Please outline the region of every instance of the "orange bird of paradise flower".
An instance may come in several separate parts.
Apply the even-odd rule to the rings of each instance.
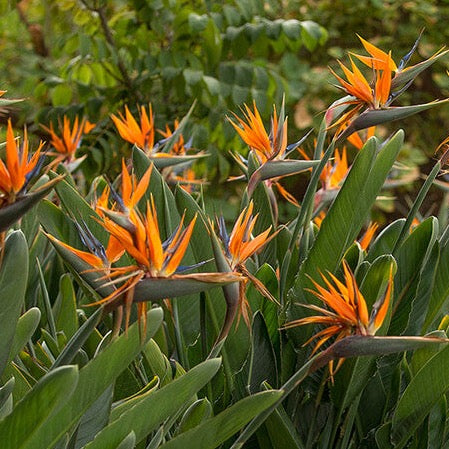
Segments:
[[[287,117],[280,124],[275,107],[274,108],[272,119],[272,127],[269,136],[265,129],[264,125],[256,105],[254,101],[253,106],[254,112],[245,104],[245,110],[241,110],[244,116],[243,120],[234,113],[237,123],[228,117],[229,121],[242,139],[250,148],[254,150],[261,163],[275,159],[281,159],[285,156],[285,152],[287,147]]]
[[[147,113],[145,106],[141,105],[139,109],[140,119],[140,125],[136,120],[129,110],[128,106],[125,106],[125,115],[119,112],[118,116],[111,114],[111,117],[121,137],[126,141],[137,146],[146,152],[151,152],[154,146],[155,131],[154,124],[154,120],[151,103],[149,106],[149,112]]]
[[[359,150],[361,149],[368,139],[374,136],[376,127],[374,125],[373,127],[366,128],[368,129],[362,131],[356,132],[348,136],[347,140]]]
[[[69,161],[75,157],[75,153],[79,146],[83,135],[90,133],[95,126],[95,124],[91,123],[85,118],[82,119],[80,124],[78,116],[76,117],[72,127],[69,119],[65,114],[63,118],[63,123],[59,122],[59,133],[55,131],[53,124],[51,122],[49,128],[43,125],[41,125],[50,135],[51,139],[50,143],[56,151],[55,155],[59,155],[58,162],[65,159]]]
[[[0,161],[0,204],[5,200],[7,204],[14,202],[17,196],[26,186],[28,182],[32,178],[36,168],[37,168],[43,143],[41,142],[38,148],[30,159],[29,156],[29,147],[26,127],[25,129],[22,146],[18,145],[14,136],[11,120],[8,120],[6,139],[6,162]]]
[[[136,206],[148,188],[152,167],[150,166],[138,183],[133,174],[129,173],[123,161],[122,168],[122,197],[115,193],[112,197],[113,203],[110,208],[108,196],[111,188],[106,188],[96,203],[95,208],[102,218],[98,220],[109,234],[109,241],[107,249],[98,248],[98,244],[88,245],[90,252],[79,250],[57,240],[60,245],[69,250],[92,267],[92,271],[99,271],[104,274],[105,286],[121,284],[111,295],[88,305],[109,304],[123,294],[126,310],[125,322],[128,326],[135,285],[145,277],[171,277],[177,272],[188,246],[196,220],[196,215],[187,227],[183,228],[184,216],[173,234],[165,242],[161,238],[156,210],[153,198],[147,201],[145,213],[140,212]],[[134,262],[127,266],[111,268],[111,264],[118,260],[125,251],[133,258]],[[147,305],[144,301],[137,304],[139,317],[143,318],[144,327]],[[83,242],[95,240],[84,236]],[[54,237],[49,236],[51,240],[57,241]]]
[[[112,269],[111,277],[120,276],[114,282],[125,281],[113,294],[93,304],[94,305],[111,302],[121,294],[125,292],[126,324],[129,322],[130,312],[134,297],[134,289],[138,282],[145,277],[169,277],[175,274],[187,249],[196,220],[196,215],[187,227],[183,229],[184,215],[174,233],[167,241],[163,242],[160,235],[157,216],[153,197],[147,204],[146,214],[141,214],[135,209],[130,210],[127,216],[117,218],[117,214],[109,217],[104,209],[105,215],[103,219],[103,226],[118,242],[136,262],[129,266]],[[147,302],[139,302],[137,305],[139,318],[143,318],[145,328],[145,320],[147,308]]]
[[[390,268],[388,285],[384,296],[374,304],[369,315],[366,301],[359,289],[353,273],[345,260],[343,264],[344,282],[342,282],[329,271],[329,278],[320,273],[326,288],[311,279],[316,290],[306,289],[323,302],[328,308],[321,307],[311,304],[303,304],[303,306],[319,313],[319,315],[306,317],[287,323],[285,329],[308,324],[317,324],[326,326],[310,338],[304,345],[308,344],[317,339],[319,341],[315,344],[312,354],[331,338],[336,337],[335,342],[350,335],[374,335],[382,325],[389,309],[393,282],[393,272]],[[330,369],[332,376],[333,372],[331,364]],[[338,366],[342,363],[340,359]]]
[[[339,61],[340,66],[345,74],[346,80],[339,76],[331,69],[331,73],[336,77],[340,84],[338,87],[342,88],[346,93],[355,97],[355,100],[349,100],[349,104],[355,104],[359,108],[365,106],[371,107],[377,109],[387,106],[390,96],[392,73],[390,66],[391,54],[388,54],[388,60],[382,65],[380,69],[375,69],[379,66],[374,64],[374,82],[370,84],[354,62],[350,56],[351,67],[352,71]]]
[[[338,127],[337,136],[351,123],[353,118],[363,109],[388,109],[395,98],[396,98],[410,86],[416,76],[427,67],[432,64],[445,54],[444,47],[425,61],[414,66],[406,67],[418,45],[421,35],[416,41],[411,50],[402,59],[398,65],[393,60],[390,52],[385,52],[362,38],[358,36],[369,56],[364,56],[352,53],[349,57],[351,65],[351,69],[338,61],[346,79],[338,75],[330,68],[331,73],[335,76],[339,83],[337,87],[353,97],[341,104],[355,105],[351,109],[340,117],[331,127]],[[371,69],[373,74],[373,79],[369,82],[354,62],[352,57],[356,58]],[[331,122],[332,113],[328,114]]]
[[[228,117],[229,121],[242,139],[255,153],[261,165],[271,160],[282,160],[286,158],[287,142],[287,118],[284,119],[283,108],[281,108],[281,115],[277,115],[276,107],[274,105],[273,115],[271,121],[271,132],[268,134],[265,128],[261,117],[255,102],[253,104],[253,111],[245,104],[245,110],[242,110],[244,117],[243,119],[234,114],[237,123]],[[280,177],[276,177],[265,181],[268,187],[276,187],[280,195],[293,205],[298,206],[298,202],[279,182]]]
[[[357,100],[349,102],[354,104],[361,103],[377,109],[387,106],[390,98],[391,83],[394,73],[398,71],[398,68],[391,56],[391,51],[387,53],[362,38],[358,36],[364,48],[371,56],[364,56],[356,54],[351,54],[369,67],[373,69],[374,73],[374,81],[369,83],[354,62],[350,55],[350,59],[352,71],[338,61],[347,79],[345,80],[339,76],[331,69],[331,73],[336,77],[340,84],[340,87],[347,93],[355,97]]]
[[[379,226],[378,223],[374,222],[370,222],[368,227],[364,234],[360,240],[359,243],[362,250],[366,251],[368,247],[373,239],[376,232]]]
[[[246,269],[245,261],[251,257],[273,238],[276,234],[269,237],[271,226],[261,233],[252,237],[252,233],[259,214],[253,215],[253,202],[251,201],[248,207],[244,208],[234,225],[230,235],[227,234],[224,221],[221,216],[218,220],[219,234],[225,249],[225,254],[230,266],[231,270],[243,274],[246,279],[240,282],[239,307],[239,319],[241,315],[248,327],[250,327],[249,306],[245,293],[247,280],[249,279],[257,290],[265,297],[278,304],[278,302],[261,282]]]
[[[119,220],[114,221],[114,218],[109,218],[107,213],[104,219],[104,226],[112,236],[114,236],[127,252],[134,258],[137,263],[134,267],[137,271],[142,270],[151,277],[167,277],[175,273],[183,257],[188,245],[193,229],[196,220],[196,216],[184,230],[182,229],[184,217],[182,217],[181,222],[172,237],[164,245],[161,239],[158,224],[156,211],[153,198],[151,198],[151,201],[147,203],[147,209],[145,214],[141,214],[135,210],[131,210],[127,218],[129,222],[124,226],[119,224]]]
[[[359,37],[370,56],[352,55],[373,69],[374,78],[370,83],[357,66],[351,56],[349,56],[351,68],[346,67],[342,62],[338,61],[346,79],[338,75],[334,70],[330,69],[331,72],[339,82],[338,88],[342,89],[345,93],[350,95],[355,98],[345,102],[355,106],[346,113],[331,126],[338,127],[337,135],[347,127],[350,121],[364,108],[380,109],[388,107],[394,98],[391,92],[393,75],[398,69],[391,56],[391,52],[386,53]]]
[[[322,183],[324,190],[335,189],[339,188],[341,183],[345,178],[349,170],[348,165],[347,159],[346,148],[343,148],[341,155],[337,149],[335,152],[335,161],[332,163],[328,162],[320,175],[320,179]]]

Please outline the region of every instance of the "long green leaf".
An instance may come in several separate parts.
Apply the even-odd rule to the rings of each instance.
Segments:
[[[133,407],[139,402],[159,388],[160,386],[159,377],[155,376],[138,392],[134,395],[130,397],[125,399],[117,405],[116,403],[111,411],[109,418],[109,421],[112,422],[116,420],[124,413],[128,411]],[[154,340],[150,340],[150,342]]]
[[[447,374],[449,371],[449,347],[446,346],[426,363],[417,373],[412,379],[400,399],[393,417],[392,426],[391,440],[398,448],[403,447],[414,432],[430,412],[439,399],[449,390],[449,377]]]
[[[37,328],[39,324],[41,316],[41,312],[37,307],[33,307],[25,312],[18,320],[15,333],[14,338],[9,356],[9,361],[13,360],[22,349],[25,345],[30,339]]]
[[[265,381],[272,385],[277,385],[277,365],[275,352],[270,338],[265,320],[261,312],[257,311],[254,316],[252,327],[252,340],[248,382],[248,389],[252,394],[261,390],[261,384]]]
[[[424,321],[423,330],[425,332],[431,328],[431,324],[435,322],[447,308],[447,302],[449,299],[449,245],[446,245],[440,249],[440,255],[438,263],[436,267],[434,285],[429,302],[427,314]]]
[[[73,336],[78,329],[78,322],[76,298],[72,280],[70,274],[67,273],[62,275],[59,282],[59,291],[57,299],[54,306],[57,331],[63,331],[66,337],[69,339]]]
[[[338,266],[346,250],[351,246],[361,229],[403,143],[403,132],[399,131],[379,150],[376,139],[370,139],[358,154],[348,175],[338,195],[324,219],[317,237],[300,270],[299,275],[289,296],[291,300],[303,303],[308,301],[313,302],[317,301],[311,296],[304,293],[304,288],[314,288],[309,277],[317,282],[323,283],[319,273],[327,270],[334,272]],[[304,315],[304,308],[293,305],[290,312],[291,318],[296,319]]]
[[[134,432],[132,430],[122,441],[116,448],[117,449],[135,449],[136,439]]]
[[[282,405],[279,405],[275,411],[267,418],[265,424],[271,443],[274,448],[293,449],[304,449],[304,445],[299,436],[296,428]]]
[[[407,328],[409,324],[412,307],[414,302],[419,303],[420,298],[416,298],[422,270],[426,270],[426,265],[437,237],[438,229],[438,223],[435,217],[430,217],[413,230],[413,231],[404,241],[397,251],[395,256],[398,262],[398,270],[394,280],[395,290],[394,301],[393,306],[395,310],[390,327],[391,334],[398,335],[402,334]],[[424,310],[423,317],[427,311]]]
[[[198,365],[179,378],[159,390],[152,393],[145,397],[129,410],[124,413],[116,420],[100,432],[94,440],[85,449],[102,449],[116,446],[132,429],[135,433],[137,443],[155,430],[168,418],[174,414],[206,384],[217,372],[221,364],[220,359],[210,359]]]
[[[78,371],[76,367],[72,366],[66,366],[57,369],[43,377],[4,420],[0,422],[0,432],[2,449],[21,449],[29,446],[30,440],[42,429],[44,424],[48,423],[52,414],[58,412],[63,404],[65,404],[69,401],[78,381]],[[34,446],[35,448],[48,446]]]
[[[393,253],[395,253],[397,248],[399,248],[403,241],[406,237],[409,232],[410,228],[417,213],[427,195],[427,194],[435,179],[441,169],[441,165],[438,160],[431,172],[428,176],[425,182],[421,188],[416,198],[404,224],[403,228],[394,248]]]
[[[231,449],[238,449],[242,448],[244,444],[264,422],[268,417],[287,396],[305,380],[308,376],[334,359],[376,355],[382,355],[411,350],[428,346],[437,345],[448,342],[445,340],[427,337],[382,337],[360,336],[350,336],[338,341],[322,352],[317,354],[300,368],[280,389],[286,393],[272,405],[261,413],[255,418],[251,422],[231,447]]]
[[[100,308],[89,317],[78,330],[70,340],[65,347],[61,352],[53,364],[51,370],[60,366],[69,364],[73,359],[76,355],[78,351],[84,344],[99,322],[104,309]]]
[[[283,391],[271,390],[252,395],[241,400],[218,415],[206,421],[193,429],[178,436],[161,446],[161,449],[182,449],[195,447],[195,449],[214,449],[227,440],[239,430],[255,416],[271,406],[282,397]]]
[[[180,423],[177,430],[177,434],[183,433],[193,428],[202,423],[213,415],[213,410],[211,404],[207,398],[203,398],[196,401],[188,408],[184,414]]]
[[[109,420],[114,390],[114,386],[112,383],[89,408],[83,415],[77,428],[75,444],[74,445],[74,449],[79,449],[84,448],[86,444],[93,440],[98,433],[107,425]]]
[[[52,415],[39,429],[27,443],[26,448],[31,449],[52,447],[66,431],[78,422],[81,417],[95,401],[114,381],[139,353],[146,339],[142,338],[139,331],[139,324],[135,323],[128,329],[128,333],[122,335],[112,342],[92,360],[80,370],[78,384],[71,398],[59,412]],[[149,310],[147,317],[147,338],[152,337],[162,322],[163,313],[161,308]]]
[[[9,357],[15,334],[17,322],[19,318],[21,309],[24,302],[28,275],[28,250],[27,243],[23,234],[21,231],[15,231],[8,235],[4,245],[0,270],[0,318],[1,328],[0,351],[0,377],[4,369]]]

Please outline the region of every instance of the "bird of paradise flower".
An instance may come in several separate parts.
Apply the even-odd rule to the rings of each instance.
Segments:
[[[298,207],[298,201],[279,183],[283,177],[299,173],[317,164],[319,162],[290,159],[286,157],[303,142],[308,135],[294,144],[287,145],[287,118],[284,111],[284,102],[278,116],[276,107],[273,108],[273,114],[271,120],[271,129],[269,134],[266,130],[259,112],[254,101],[252,111],[245,103],[243,111],[243,119],[234,114],[234,120],[228,117],[229,121],[242,139],[249,147],[255,156],[259,167],[249,178],[247,187],[248,195],[251,196],[258,183],[263,180],[271,193],[274,186],[281,195],[289,202]],[[247,162],[236,156],[235,158],[244,171],[248,174]],[[271,198],[272,211],[276,212],[277,207],[275,199]]]
[[[302,304],[302,306],[320,314],[318,315],[310,316],[287,323],[284,327],[289,328],[310,324],[325,326],[303,344],[306,345],[317,339],[318,340],[313,349],[312,355],[329,340],[335,336],[335,342],[351,335],[373,336],[382,325],[388,313],[393,285],[393,272],[391,267],[386,292],[372,307],[371,313],[368,312],[366,301],[358,286],[354,275],[346,261],[343,261],[344,282],[340,281],[336,276],[329,272],[327,277],[322,273],[320,273],[326,287],[311,279],[316,290],[306,289],[325,304],[327,309],[313,304]],[[340,359],[334,371],[332,360],[329,367],[331,378],[345,359]]]
[[[235,273],[199,273],[185,274],[184,271],[195,268],[204,262],[188,267],[180,266],[188,246],[196,220],[196,215],[184,229],[184,215],[172,234],[165,241],[161,236],[155,203],[152,196],[146,201],[144,212],[137,207],[148,190],[152,169],[151,164],[138,182],[134,174],[130,173],[123,161],[121,180],[121,196],[110,187],[97,200],[95,207],[101,218],[98,220],[109,234],[109,243],[106,249],[102,248],[82,224],[76,227],[83,228],[80,234],[89,251],[79,250],[49,235],[49,238],[62,253],[73,255],[84,263],[86,268],[80,272],[81,277],[95,272],[99,274],[93,281],[94,288],[98,290],[112,287],[112,291],[90,305],[106,305],[108,310],[118,310],[117,323],[121,322],[123,315],[123,305],[125,314],[125,330],[128,326],[132,304],[137,304],[138,316],[145,330],[146,323],[145,319],[148,301],[173,297],[201,291],[205,289],[241,280],[241,276]],[[130,256],[130,263],[125,266],[113,266],[114,262],[118,261],[125,252]],[[158,286],[148,285],[153,281],[158,282]],[[115,329],[119,329],[120,325],[116,323]]]
[[[243,278],[239,285],[238,321],[242,316],[247,326],[250,327],[250,307],[245,294],[248,281],[251,281],[256,289],[266,298],[279,305],[278,301],[273,296],[261,281],[251,274],[246,267],[245,262],[256,253],[262,249],[276,234],[275,232],[269,237],[271,230],[271,226],[264,231],[257,235],[253,235],[253,231],[259,214],[253,215],[253,202],[251,201],[249,205],[243,209],[234,225],[230,235],[227,233],[223,217],[218,218],[219,235],[223,244],[227,260],[232,271],[242,274]]]
[[[49,192],[54,185],[63,178],[60,176],[55,178],[42,184],[38,188],[31,190],[32,183],[37,180],[42,169],[44,159],[41,151],[44,143],[42,141],[33,155],[30,155],[27,131],[25,127],[24,137],[20,145],[14,135],[11,120],[8,120],[6,136],[6,156],[5,161],[0,159],[0,247],[5,236],[5,232],[12,224],[18,220],[41,199]]]
[[[335,103],[340,106],[345,104],[351,107],[349,111],[342,114],[340,118],[335,120],[332,106],[326,113],[326,120],[329,126],[337,128],[336,136],[340,139],[344,139],[356,131],[383,123],[406,117],[439,104],[442,101],[436,101],[425,104],[401,107],[390,107],[391,103],[399,97],[411,84],[420,73],[446,54],[447,50],[441,49],[429,58],[413,66],[406,67],[418,45],[420,38],[418,38],[410,52],[402,58],[399,64],[395,63],[390,52],[386,52],[358,36],[369,56],[354,54],[349,55],[351,69],[338,61],[346,79],[337,74],[334,70],[330,69],[340,85],[335,86],[350,96]],[[373,79],[369,81],[355,63],[353,57],[357,59],[370,68],[373,74]]]
[[[75,154],[80,145],[83,135],[90,133],[94,129],[96,125],[83,118],[80,123],[78,116],[75,119],[72,126],[68,117],[64,114],[62,123],[58,119],[58,130],[55,130],[53,123],[50,123],[50,127],[41,125],[43,129],[49,133],[50,137],[50,143],[56,152],[48,152],[48,154],[57,156],[53,165],[63,161],[69,162],[74,170],[85,157],[76,159]]]

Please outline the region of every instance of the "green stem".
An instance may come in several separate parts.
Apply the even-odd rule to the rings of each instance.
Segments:
[[[357,414],[359,402],[360,401],[361,393],[360,393],[351,406],[347,414],[342,427],[342,434],[343,438],[339,446],[340,449],[346,449],[348,446],[350,438],[352,434],[352,431]]]
[[[201,340],[202,360],[206,360],[207,356],[208,356],[207,333],[206,318],[207,314],[206,305],[206,296],[205,292],[201,292],[200,295],[200,336]],[[206,387],[207,391],[207,396],[211,401],[213,397],[213,391],[211,382],[208,382]]]
[[[327,381],[327,373],[325,372],[322,379],[315,402],[315,405],[310,426],[309,425],[308,437],[306,443],[306,449],[312,449],[314,430],[318,411],[324,391],[324,388]]]
[[[230,367],[229,358],[227,351],[223,343],[221,346],[221,353],[223,364],[224,372],[227,383],[231,392],[234,388],[234,383],[233,378],[232,371]],[[209,315],[216,335],[219,335],[220,331],[220,327],[218,321],[214,308],[212,306],[210,298],[207,293],[208,298],[207,299],[207,310]]]
[[[200,307],[200,330],[201,336],[200,334],[201,339],[202,359],[205,360],[208,354],[207,343],[207,337],[206,314],[206,305],[205,292],[201,292],[200,295],[199,305]]]
[[[47,287],[46,287],[44,275],[38,258],[36,256],[36,261],[38,269],[39,278],[41,289],[44,305],[45,310],[47,315],[47,320],[49,327],[50,333],[55,340],[57,340],[57,331],[52,309]]]
[[[313,366],[316,359],[320,354],[318,354],[310,360],[287,381],[281,388],[285,393],[270,407],[261,413],[249,423],[249,424],[243,431],[231,447],[230,449],[241,449],[245,443],[257,430],[271,414],[283,401],[310,373],[313,369]]]

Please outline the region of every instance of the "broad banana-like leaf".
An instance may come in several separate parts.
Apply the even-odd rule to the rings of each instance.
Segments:
[[[213,410],[211,404],[207,398],[203,398],[196,401],[186,410],[180,423],[177,430],[177,434],[181,434],[199,425],[205,421],[213,415]]]
[[[99,308],[89,317],[77,331],[64,348],[59,355],[50,369],[54,369],[60,366],[70,364],[76,355],[78,351],[84,344],[99,322],[101,317],[102,312],[102,308]]]
[[[160,382],[158,377],[154,376],[141,390],[132,396],[124,399],[124,400],[119,402],[118,404],[116,403],[110,413],[109,422],[112,422],[119,418],[122,414],[129,411],[129,410],[155,391],[160,388]]]
[[[447,308],[446,304],[449,297],[449,245],[445,245],[441,249],[439,260],[435,270],[435,279],[434,284],[429,301],[428,309],[423,328],[424,332],[431,328],[432,323],[434,324],[438,322],[438,319],[441,319],[441,315]]]
[[[59,282],[59,292],[55,303],[53,307],[55,310],[55,315],[56,327],[58,331],[63,331],[67,339],[70,339],[78,329],[79,326],[77,312],[77,308],[75,291],[70,273],[62,275]]]
[[[121,442],[116,448],[117,449],[134,449],[135,447],[136,442],[136,438],[135,434],[132,430]]]
[[[0,421],[12,412],[13,408],[13,395],[12,395],[15,384],[15,377],[11,377],[0,389]]]
[[[30,339],[37,328],[39,324],[41,316],[41,312],[39,308],[33,307],[25,312],[18,320],[15,332],[14,337],[9,356],[9,361],[13,360],[26,344]]]
[[[449,370],[449,347],[447,346],[435,355],[419,370],[408,385],[400,399],[394,414],[392,424],[391,440],[397,448],[402,448],[432,409],[437,402],[449,389],[449,378],[447,374]]]
[[[278,379],[276,356],[273,345],[270,338],[264,317],[259,310],[254,314],[252,326],[252,338],[251,353],[249,363],[249,373],[247,383],[247,388],[250,393],[255,393],[261,390],[262,383],[266,381],[270,384],[276,386]]]

